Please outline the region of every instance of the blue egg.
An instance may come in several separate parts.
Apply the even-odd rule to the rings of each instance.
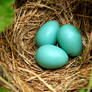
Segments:
[[[66,24],[62,26],[61,27],[58,32],[57,35],[58,42],[61,48],[67,52],[70,56],[76,56],[80,55],[80,54],[82,50],[82,37],[78,29],[72,25],[70,24]]]
[[[65,65],[68,61],[68,56],[66,52],[60,48],[56,46],[52,45],[44,45],[39,48],[38,49],[36,53],[36,60],[39,65],[44,68],[49,69],[54,69],[59,68]]]
[[[50,21],[49,21],[42,25],[42,28],[41,26],[36,35],[36,43],[39,47],[40,46],[48,44],[55,44],[57,41],[57,37],[56,37],[58,29],[59,31],[60,26],[58,22],[54,20]]]

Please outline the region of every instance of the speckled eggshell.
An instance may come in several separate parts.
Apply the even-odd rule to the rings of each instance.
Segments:
[[[44,45],[39,48],[38,49],[36,53],[36,60],[39,65],[44,68],[49,69],[54,69],[59,68],[65,65],[66,63],[67,65],[68,60],[68,56],[66,52],[60,48],[56,46],[52,45]]]
[[[61,26],[57,34],[58,44],[59,42],[60,47],[64,50],[71,56],[76,56],[80,55],[80,54],[82,50],[82,37],[78,29],[72,25],[70,24],[66,24],[62,26]]]
[[[40,46],[48,44],[55,44],[57,41],[57,36],[56,38],[57,32],[58,31],[60,27],[59,23],[55,20],[51,20],[53,21],[49,21],[42,25],[38,31],[36,35],[36,43],[39,47]]]

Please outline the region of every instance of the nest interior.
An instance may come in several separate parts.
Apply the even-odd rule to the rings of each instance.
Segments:
[[[11,84],[19,91],[17,92],[56,92],[75,91],[82,88],[87,88],[88,83],[90,75],[90,71],[92,67],[92,17],[92,1],[90,0],[23,0],[25,1],[22,5],[18,3],[20,2],[18,1],[16,2],[15,15],[14,21],[11,27],[5,32],[0,35],[0,63],[4,66],[7,71],[9,75],[11,80]],[[59,25],[68,24],[66,23],[72,24],[77,27],[80,31],[82,35],[83,41],[83,50],[80,56],[74,58],[70,57],[68,64],[63,67],[60,68],[55,70],[48,70],[44,69],[37,65],[35,58],[35,53],[38,48],[36,45],[35,40],[35,36],[38,30],[45,22],[49,21],[50,20],[56,20],[61,24]]]

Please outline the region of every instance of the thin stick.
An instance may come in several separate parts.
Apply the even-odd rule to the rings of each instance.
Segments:
[[[0,76],[0,81],[1,81],[7,85],[15,92],[19,92],[14,86],[1,77]]]
[[[76,77],[69,81],[65,86],[64,90],[61,92],[65,92],[66,90],[73,81],[79,77],[80,76],[76,76]]]
[[[53,92],[56,92],[56,90],[49,85],[49,84],[45,82],[42,78],[32,71],[22,68],[19,67],[20,70],[27,72],[34,75],[35,76],[44,84]]]
[[[7,72],[6,70],[0,62],[0,66],[5,75],[6,78],[9,83],[10,81],[10,77]]]

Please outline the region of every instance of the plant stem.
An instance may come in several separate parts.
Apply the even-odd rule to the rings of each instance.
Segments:
[[[90,80],[89,81],[88,88],[87,92],[90,92],[90,90],[92,86],[92,70],[91,68]]]
[[[19,92],[14,86],[1,77],[0,76],[0,81],[1,81],[7,85],[15,92]]]

